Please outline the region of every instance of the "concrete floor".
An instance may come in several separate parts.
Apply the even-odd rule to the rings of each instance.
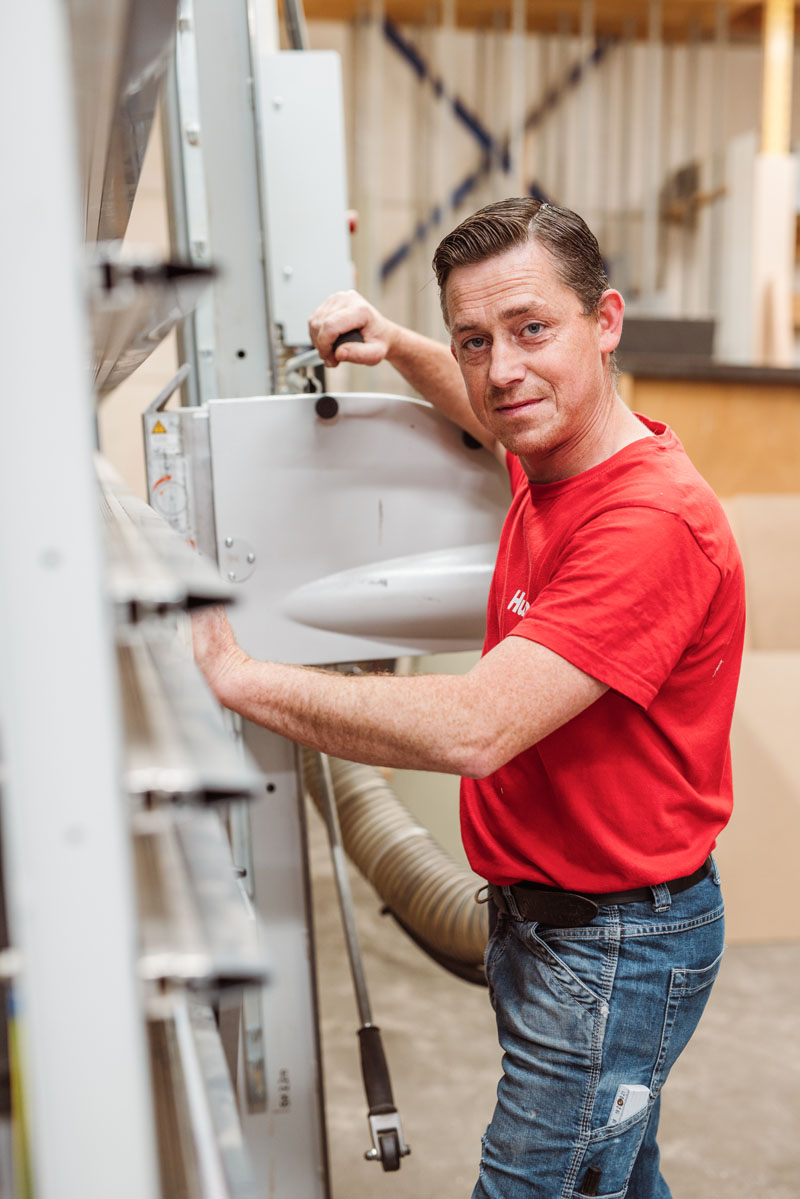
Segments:
[[[385,1174],[377,1163],[364,1162],[363,1153],[370,1143],[357,1049],[358,1022],[325,837],[319,817],[311,810],[309,817],[329,1142],[333,1199],[468,1199],[477,1171],[481,1135],[493,1108],[500,1056],[486,990],[458,980],[429,960],[381,910],[378,897],[352,867],[350,874],[374,1020],[382,1029],[397,1106],[411,1153],[397,1173]],[[730,947],[699,1030],[672,1073],[664,1093],[660,1138],[664,1173],[677,1199],[800,1199],[800,943]]]

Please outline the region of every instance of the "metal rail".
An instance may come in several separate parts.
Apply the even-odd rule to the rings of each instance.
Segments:
[[[214,565],[200,557],[150,506],[133,494],[111,465],[98,454],[95,464],[100,488],[100,505],[105,527],[109,569],[109,588],[112,600],[120,605],[128,605],[137,611],[225,602],[233,597],[233,588],[221,579]]]
[[[125,732],[124,783],[129,794],[210,802],[257,797],[264,794],[264,778],[226,728],[222,715],[187,649],[182,646],[175,630],[156,622],[146,622],[117,632],[117,654]]]
[[[261,1199],[262,1193],[255,1180],[242,1135],[235,1098],[214,1014],[207,1003],[178,991],[171,991],[150,1003],[148,1029],[163,1195],[180,1195],[192,1199]]]
[[[227,836],[215,812],[158,809],[136,813],[133,820],[134,855],[138,887],[142,944],[138,965],[143,979],[202,984],[208,987],[263,983],[269,973],[253,908],[237,879]]]

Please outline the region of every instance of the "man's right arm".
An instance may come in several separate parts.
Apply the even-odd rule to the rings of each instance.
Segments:
[[[496,454],[504,453],[496,440],[476,418],[468,401],[460,371],[449,347],[390,321],[354,290],[332,294],[313,314],[309,322],[311,338],[326,366],[335,367],[342,362],[373,366],[386,359],[422,398]],[[340,335],[355,329],[361,330],[364,342],[346,342],[334,351],[334,342]]]

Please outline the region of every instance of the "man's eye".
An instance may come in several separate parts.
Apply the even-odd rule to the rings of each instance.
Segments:
[[[478,350],[483,348],[485,344],[485,338],[476,336],[468,339],[463,344],[463,348],[467,350]]]
[[[544,327],[542,323],[538,322],[531,322],[525,326],[525,332],[534,336],[538,335]]]

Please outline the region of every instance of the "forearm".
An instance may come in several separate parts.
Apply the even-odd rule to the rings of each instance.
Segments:
[[[424,675],[407,677],[390,675],[343,676],[332,672],[253,660],[237,644],[224,610],[213,607],[196,611],[192,618],[194,652],[198,664],[218,701],[246,718],[292,740],[333,755],[370,764],[445,772],[481,779],[583,711],[606,691],[606,686],[539,644],[516,636],[507,637],[465,675]]]
[[[342,676],[335,673],[253,660],[241,653],[214,682],[212,686],[220,702],[248,719],[295,741],[333,755],[370,764],[462,774],[473,774],[478,758],[470,741],[465,711],[470,705],[470,683],[465,676]]]

